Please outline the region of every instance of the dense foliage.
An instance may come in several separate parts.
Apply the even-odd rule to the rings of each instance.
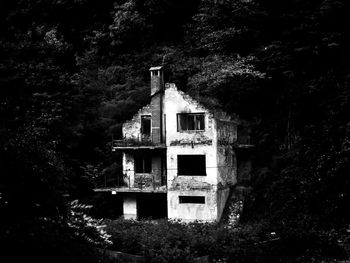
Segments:
[[[271,232],[271,228],[261,222],[257,224],[251,224],[234,228],[211,223],[195,222],[187,224],[176,221],[148,221],[116,220],[107,222],[107,230],[112,236],[113,244],[112,248],[124,252],[142,256],[149,262],[191,262],[195,259],[204,256],[209,256],[212,262],[245,262],[250,263],[259,262],[318,262],[322,259],[330,260],[334,258],[342,260],[346,257],[343,250],[339,248],[335,239],[322,233],[300,229],[279,229],[275,228],[276,232]]]
[[[102,181],[102,177],[119,173],[118,155],[112,155],[109,150],[110,134],[120,135],[121,123],[132,116],[137,109],[149,101],[149,67],[162,64],[165,68],[167,81],[175,82],[178,87],[212,107],[219,106],[231,114],[235,113],[251,122],[255,145],[254,156],[253,192],[245,205],[243,219],[247,224],[264,218],[269,224],[292,228],[329,230],[345,228],[349,222],[350,194],[350,144],[349,95],[350,63],[349,20],[350,2],[343,0],[292,0],[288,1],[268,0],[193,0],[119,0],[115,1],[79,0],[34,0],[4,0],[0,9],[0,160],[1,164],[0,191],[1,236],[15,239],[21,233],[13,230],[39,218],[48,217],[56,221],[67,216],[67,198],[90,199],[94,180]]]

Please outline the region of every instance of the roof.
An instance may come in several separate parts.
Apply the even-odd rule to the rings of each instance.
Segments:
[[[148,70],[152,71],[154,70],[158,70],[162,69],[162,66],[158,66],[154,67],[152,67]]]

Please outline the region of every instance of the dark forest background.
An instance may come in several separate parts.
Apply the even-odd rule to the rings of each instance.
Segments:
[[[238,115],[251,123],[255,148],[253,157],[254,169],[250,184],[253,190],[246,202],[242,219],[245,223],[263,221],[282,228],[317,229],[332,232],[349,227],[350,195],[350,52],[350,2],[343,0],[220,0],[136,0],[120,1],[104,0],[2,0],[0,10],[0,174],[0,239],[10,247],[39,241],[45,244],[51,238],[61,237],[63,244],[71,236],[60,230],[59,224],[66,216],[68,199],[92,200],[93,181],[102,176],[116,173],[120,168],[110,150],[110,135],[119,136],[121,124],[149,101],[149,67],[164,64],[167,81],[176,83],[180,89],[199,99],[217,104],[229,113]]]

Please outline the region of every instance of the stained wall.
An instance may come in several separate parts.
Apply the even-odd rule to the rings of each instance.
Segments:
[[[141,116],[144,115],[151,115],[152,110],[151,109],[151,104],[148,104],[142,108],[135,114],[131,120],[126,121],[123,125],[122,129],[123,137],[127,139],[134,139],[136,140],[141,138]]]
[[[237,172],[235,154],[232,148],[232,144],[237,138],[237,123],[225,117],[219,118],[206,108],[186,94],[178,90],[174,84],[166,84],[163,101],[163,134],[166,144],[167,192],[168,214],[168,218],[173,219],[178,218],[187,221],[201,220],[210,221],[220,220],[229,193],[229,189],[237,180]],[[190,176],[178,174],[178,155],[187,155],[206,155],[206,176]],[[205,113],[205,129],[202,131],[178,131],[177,124],[177,113]],[[129,121],[123,125],[123,133],[126,138],[132,138],[136,139],[140,137],[141,125],[141,115],[151,115],[151,109],[150,104],[143,108]],[[132,154],[124,153],[123,160],[123,164],[124,170],[131,170],[125,172],[130,179],[132,186],[135,182],[134,165],[134,159]],[[205,204],[183,203],[179,203],[179,196],[205,196]],[[161,162],[160,158],[154,156],[152,166],[154,171],[160,168]]]
[[[196,101],[182,92],[177,90],[174,84],[168,84],[165,89],[164,110],[166,121],[167,168],[168,198],[168,218],[180,218],[186,221],[200,220],[213,221],[217,219],[217,197],[216,193],[217,183],[217,164],[216,141],[214,127],[215,120],[210,112]],[[178,174],[178,155],[206,155],[206,176],[191,176]],[[178,131],[177,122],[177,113],[205,113],[205,131]],[[205,204],[179,203],[179,196],[205,196]]]

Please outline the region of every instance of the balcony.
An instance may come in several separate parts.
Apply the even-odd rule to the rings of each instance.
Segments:
[[[156,143],[152,142],[151,137],[147,136],[139,136],[137,139],[136,137],[130,138],[125,138],[120,140],[116,140],[112,139],[112,151],[120,150],[145,149],[165,149],[166,147],[165,143]]]
[[[123,175],[119,177],[117,176],[105,176],[95,183],[96,187],[94,190],[96,192],[114,192],[116,193],[129,192],[158,193],[167,193],[166,180],[165,174],[160,178],[153,174],[143,174],[139,173],[132,176]]]

